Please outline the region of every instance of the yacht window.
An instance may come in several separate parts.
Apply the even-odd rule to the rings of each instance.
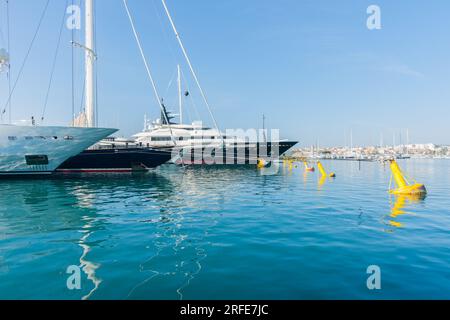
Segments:
[[[171,137],[152,137],[151,140],[156,142],[161,141],[170,141],[172,140]]]
[[[9,141],[13,141],[17,140],[17,137],[15,136],[9,136],[8,139]]]
[[[27,165],[48,165],[49,163],[48,156],[46,155],[26,155],[25,157]]]
[[[29,136],[27,136],[26,135],[25,140],[33,140],[33,137]]]

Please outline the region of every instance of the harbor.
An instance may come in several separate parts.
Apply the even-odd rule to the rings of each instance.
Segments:
[[[343,160],[366,161],[386,161],[390,159],[408,159],[412,158],[419,159],[450,159],[450,146],[442,145],[438,145],[431,143],[425,144],[415,144],[392,146],[382,146],[346,147],[316,147],[312,146],[308,148],[296,148],[291,151],[288,157],[295,159],[324,159]]]
[[[435,46],[429,37],[443,37],[445,19],[430,18],[422,29],[414,25],[416,38],[403,42],[397,37],[408,22],[400,5],[383,3],[383,9],[404,22],[381,28],[381,6],[362,7],[287,0],[285,6],[255,1],[193,2],[170,0],[66,0],[0,0],[0,251],[0,300],[144,300],[151,301],[188,302],[177,315],[217,315],[218,310],[205,301],[268,301],[255,307],[261,319],[274,315],[269,301],[323,300],[450,300],[450,236],[450,154],[447,76],[441,62],[450,49],[440,42],[433,52],[423,49]],[[230,307],[236,319],[250,315],[246,305]],[[432,14],[438,17],[445,11],[432,8]],[[411,10],[424,11],[416,3]],[[191,301],[206,302],[204,307]]]

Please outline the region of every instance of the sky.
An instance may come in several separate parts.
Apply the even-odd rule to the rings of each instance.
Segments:
[[[342,146],[349,145],[352,131],[354,145],[373,145],[406,142],[406,129],[411,143],[450,144],[450,18],[450,2],[446,0],[370,0],[233,0],[219,1],[197,0],[166,0],[221,129],[262,127],[262,114],[266,116],[266,127],[280,130],[281,138],[300,140],[300,145]],[[153,119],[159,117],[159,111],[121,0],[96,0],[98,114],[100,126],[121,128],[120,135],[128,136],[143,130],[144,114]],[[211,126],[211,120],[187,67],[159,0],[129,0],[129,4],[159,91],[169,109],[177,112],[176,65],[180,63],[184,75],[183,88],[191,93],[190,98],[184,98],[186,121],[202,120]],[[66,7],[66,0],[50,0],[49,7],[12,99],[12,117],[15,121],[34,117],[41,118],[61,23]],[[45,125],[65,125],[70,123],[72,115],[71,32],[64,28],[45,115]],[[14,83],[36,28],[46,0],[10,0],[12,78]],[[75,111],[80,111],[83,104],[83,50],[75,47]],[[367,8],[375,3],[381,9],[381,30],[367,29]],[[6,23],[5,0],[0,0],[0,48],[6,48]],[[0,108],[4,107],[8,94],[8,87],[5,74],[0,74]],[[75,40],[83,43],[83,30],[75,31]]]

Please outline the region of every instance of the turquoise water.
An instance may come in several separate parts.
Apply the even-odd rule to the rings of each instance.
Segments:
[[[263,175],[254,168],[183,168],[167,165],[147,175],[25,181],[1,181],[0,216],[0,299],[336,299],[395,299],[450,298],[450,160],[409,160],[400,162],[401,166],[419,181],[426,184],[430,194],[423,200],[390,197],[387,191],[390,175],[389,168],[377,163],[361,163],[338,161],[325,161],[324,166],[337,173],[337,178],[320,183],[316,173],[304,174],[303,167],[283,168],[275,175]],[[381,267],[381,290],[371,291],[366,288],[367,268],[370,264]],[[66,283],[69,276],[66,271],[70,265],[81,266],[81,290],[68,290]]]

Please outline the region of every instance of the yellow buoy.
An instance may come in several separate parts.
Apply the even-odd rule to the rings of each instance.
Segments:
[[[265,165],[263,160],[262,159],[258,159],[257,162],[257,168],[262,169],[260,168],[264,168]]]
[[[319,170],[322,176],[328,176],[333,178],[337,176],[336,175],[335,173],[327,174],[323,166],[319,160],[317,163],[317,165]]]
[[[426,189],[424,185],[419,183],[409,183],[395,160],[391,160],[390,166],[394,180],[396,184],[396,189],[391,189],[390,192],[391,194],[402,195],[422,195],[427,193]]]
[[[257,162],[257,168],[260,169],[268,167],[269,164],[271,164],[267,161],[263,159],[258,159]]]

